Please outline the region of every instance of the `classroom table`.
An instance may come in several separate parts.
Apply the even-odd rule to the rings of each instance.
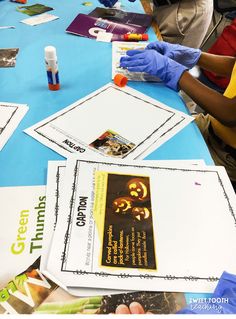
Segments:
[[[0,186],[46,185],[47,165],[49,160],[60,160],[64,158],[23,132],[23,130],[105,85],[111,81],[111,43],[100,42],[66,33],[65,30],[78,13],[88,13],[96,7],[101,5],[95,0],[90,7],[83,5],[83,1],[73,0],[43,0],[43,4],[55,8],[48,13],[56,15],[60,19],[36,26],[30,26],[19,22],[29,16],[19,12],[15,9],[21,4],[11,2],[7,0],[0,0],[0,26],[15,26],[15,29],[0,29],[0,48],[19,48],[15,67],[7,68],[0,68],[0,102],[6,102],[28,104],[29,110],[5,146],[0,153]],[[172,159],[204,159],[207,164],[214,164],[203,138],[194,122],[193,122],[149,155],[147,159],[157,160]],[[188,113],[188,110],[179,94],[161,83],[129,82],[129,86],[178,110]],[[44,46],[53,45],[57,50],[61,88],[59,91],[50,91],[48,88],[44,57]],[[131,2],[122,0],[122,9],[128,11],[143,12],[143,8],[138,0]],[[148,32],[150,41],[156,41],[156,36],[151,27]],[[35,0],[28,0],[27,5],[41,3]]]
[[[88,13],[100,4],[96,1],[92,1],[92,6],[84,6],[81,1],[72,0],[68,1],[44,0],[43,4],[53,7],[55,10],[48,12],[60,17],[59,19],[36,26],[30,26],[19,22],[30,16],[16,11],[16,8],[21,5],[7,0],[1,0],[0,5],[0,26],[15,26],[15,29],[0,29],[0,48],[19,48],[19,52],[17,57],[16,66],[11,68],[0,68],[0,102],[22,103],[29,105],[29,110],[14,133],[0,153],[1,170],[0,175],[0,186],[35,185],[41,185],[46,184],[47,161],[62,159],[61,156],[38,142],[23,132],[24,129],[54,113],[92,92],[111,81],[111,43],[98,42],[92,39],[76,36],[65,32],[67,27],[79,12]],[[204,159],[207,164],[213,164],[204,140],[193,122],[146,158],[151,159]],[[129,86],[168,105],[184,112],[188,111],[181,97],[172,90],[159,83],[129,82]],[[54,45],[57,50],[61,88],[58,92],[48,90],[43,48],[48,45]],[[142,6],[138,1],[132,2],[122,0],[122,9],[129,11],[143,12]],[[148,32],[150,41],[155,41],[156,37],[152,29]],[[28,0],[27,5],[37,4],[35,0]]]

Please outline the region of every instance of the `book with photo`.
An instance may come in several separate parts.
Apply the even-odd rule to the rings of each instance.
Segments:
[[[93,11],[89,13],[89,16],[93,16],[93,17],[105,19],[111,21],[122,24],[126,24],[133,25],[141,26],[145,28],[143,33],[147,31],[147,29],[151,26],[152,20],[152,16],[147,14],[141,13],[129,12],[125,12],[125,11],[113,8],[106,8],[96,7]]]
[[[84,14],[80,13],[76,17],[68,27],[67,26],[66,32],[69,33],[94,39],[96,39],[99,32],[105,32],[114,34],[118,35],[122,35],[128,33],[143,33],[146,29],[145,27],[131,24],[122,24],[112,21],[106,19],[98,18]]]

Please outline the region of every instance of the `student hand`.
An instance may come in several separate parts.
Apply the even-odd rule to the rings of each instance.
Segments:
[[[178,82],[184,71],[188,70],[186,67],[178,63],[159,53],[155,50],[127,50],[127,56],[121,57],[120,62],[120,66],[127,69],[132,72],[145,72],[158,77],[169,87],[177,91],[178,89]]]
[[[143,308],[140,303],[136,302],[132,302],[129,306],[129,307],[124,304],[120,304],[116,309],[115,314],[145,314],[145,312]],[[151,312],[146,312],[146,314],[151,314]]]
[[[201,50],[199,49],[190,48],[188,47],[176,44],[171,44],[167,42],[161,41],[157,41],[149,44],[146,48],[147,49],[151,49],[155,50],[165,56],[185,66],[190,69],[196,65],[199,59],[201,54]]]

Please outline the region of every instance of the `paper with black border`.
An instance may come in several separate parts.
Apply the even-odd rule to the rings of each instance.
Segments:
[[[28,110],[28,106],[25,104],[8,103],[4,102],[0,102],[0,150],[2,149],[16,128]]]
[[[232,252],[236,238],[236,219],[235,215],[236,205],[235,195],[224,168],[218,167],[175,168],[170,166],[163,167],[156,165],[155,161],[134,162],[126,162],[109,160],[109,164],[102,160],[92,161],[82,161],[71,159],[67,162],[66,179],[66,189],[71,191],[65,194],[63,211],[65,215],[61,218],[55,233],[47,267],[48,271],[70,286],[102,287],[107,288],[127,289],[131,287],[136,290],[169,291],[212,292],[222,271],[235,272],[235,258]],[[77,253],[79,242],[86,246],[81,231],[76,230],[75,224],[77,201],[77,195],[82,193],[79,185],[82,185],[82,192],[93,188],[86,178],[86,184],[77,183],[78,173],[80,182],[85,171],[91,173],[98,169],[113,172],[124,172],[149,174],[152,181],[151,185],[152,193],[155,188],[155,176],[158,172],[158,181],[164,179],[154,196],[159,199],[157,204],[152,197],[154,211],[158,208],[158,216],[153,215],[156,229],[155,235],[158,263],[158,272],[148,273],[128,270],[121,273],[114,270],[108,272],[98,266],[99,239],[92,219],[90,218],[92,226],[92,250],[93,262],[87,266],[80,266],[85,257],[84,252]],[[220,259],[218,254],[221,244],[223,247]],[[224,236],[218,236],[224,228]],[[206,249],[206,242],[208,246],[212,249]]]
[[[66,157],[74,153],[79,154],[85,154],[90,157],[97,154],[105,155],[88,145],[98,138],[106,131],[111,130],[115,132],[120,136],[136,146],[123,156],[123,158],[135,159],[145,151],[154,143],[158,147],[190,123],[194,118],[182,112],[176,110],[129,87],[119,88],[112,84],[108,84],[96,91],[49,117],[25,130],[25,132],[60,154]]]
[[[46,207],[44,227],[44,233],[47,234],[43,239],[43,247],[41,257],[40,266],[40,270],[44,273],[59,285],[72,294],[77,296],[94,295],[102,295],[103,293],[110,294],[119,292],[116,290],[111,290],[105,289],[105,290],[89,288],[81,288],[67,287],[63,284],[56,278],[50,274],[47,270],[47,262],[55,229],[56,229],[57,221],[61,206],[60,200],[63,200],[63,191],[64,177],[66,166],[66,161],[48,161],[47,185],[46,202]],[[205,165],[204,160],[161,160],[157,162],[161,165],[177,165],[178,167],[182,165]]]

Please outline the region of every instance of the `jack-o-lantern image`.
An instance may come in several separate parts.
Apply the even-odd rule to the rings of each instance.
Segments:
[[[133,208],[133,202],[132,198],[128,197],[119,197],[114,200],[112,204],[113,210],[116,213],[125,214],[130,213],[131,208]]]
[[[151,213],[147,207],[135,207],[132,209],[132,213],[133,217],[139,221],[142,221],[148,219],[150,217]]]
[[[149,186],[146,181],[147,180],[145,180],[141,178],[132,178],[127,184],[129,194],[132,198],[132,199],[140,201],[145,201],[150,199],[149,190],[148,192]]]

